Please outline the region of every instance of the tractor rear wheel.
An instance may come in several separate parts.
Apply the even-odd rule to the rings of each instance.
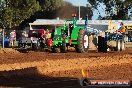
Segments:
[[[105,37],[99,36],[98,37],[98,52],[102,52],[106,53],[107,51],[107,40],[106,42]]]
[[[78,43],[75,47],[76,51],[79,53],[83,53],[88,51],[89,45],[89,37],[87,31],[83,29],[80,29],[79,34],[78,32],[78,36],[77,43]]]
[[[35,50],[41,50],[40,41],[37,41],[37,43],[32,43],[32,49]]]
[[[18,47],[21,48],[25,48],[25,45],[21,43],[18,43]]]
[[[33,50],[37,50],[37,44],[36,43],[32,43],[32,48]]]
[[[63,41],[62,42],[62,47],[61,45],[60,49],[62,53],[66,53],[67,49],[65,40]]]
[[[59,53],[60,51],[60,49],[53,46],[51,49],[53,53]]]

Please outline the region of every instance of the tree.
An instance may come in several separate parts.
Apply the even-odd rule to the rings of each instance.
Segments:
[[[89,0],[87,1],[91,4],[92,8],[100,10],[98,9],[98,5],[99,7],[101,2],[102,3],[106,6],[105,11],[107,15],[106,19],[107,17],[108,19],[108,15],[110,19],[118,20],[121,19],[126,20],[124,19],[129,19],[128,12],[131,8],[132,10],[132,0]],[[104,16],[103,18],[105,18]]]
[[[63,6],[64,2],[63,4],[63,0],[38,0],[43,11],[51,11],[55,10],[60,7]]]
[[[1,21],[2,17],[2,12],[4,8],[5,3],[4,2],[3,0],[0,0],[0,28],[3,28],[4,26],[4,24],[2,20]]]
[[[37,19],[52,19],[56,18],[56,14],[58,9],[59,8],[64,5],[63,0],[36,0],[38,1],[41,8],[42,9],[36,12],[27,19],[24,20],[20,25],[21,28],[25,28],[24,27],[29,25],[29,23],[31,23]]]
[[[32,15],[37,11],[41,9],[40,8],[39,3],[35,0],[5,0],[4,7],[1,12],[1,19],[6,25],[6,27],[13,28],[11,27],[18,26],[23,20],[28,18]]]
[[[48,19],[52,19],[55,18],[56,10],[62,6],[64,5],[64,1],[62,0],[37,0],[39,3],[41,7],[42,8],[40,12],[36,13],[34,17],[37,18],[41,19],[39,18],[43,19],[42,18]]]

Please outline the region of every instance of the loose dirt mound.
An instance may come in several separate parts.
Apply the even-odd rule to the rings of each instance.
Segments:
[[[0,51],[0,53],[4,54],[8,53],[9,54],[16,54],[20,53],[16,50],[11,48],[1,48]]]

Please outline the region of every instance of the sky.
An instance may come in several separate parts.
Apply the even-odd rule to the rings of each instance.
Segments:
[[[65,0],[63,1],[67,1],[71,3],[76,6],[78,6],[80,3],[80,6],[86,6],[86,4],[88,4],[87,0]],[[105,8],[102,3],[101,7],[98,7],[99,10],[101,14],[101,16],[104,16],[105,15],[104,8]],[[94,13],[92,14],[94,14],[92,18],[94,20],[98,18],[99,14],[97,10],[94,10]]]
[[[86,6],[87,2],[87,0],[63,0],[66,1],[71,2],[73,5],[78,6],[80,3],[80,6]]]

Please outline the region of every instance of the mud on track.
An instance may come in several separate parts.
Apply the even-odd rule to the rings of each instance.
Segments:
[[[90,51],[87,53],[77,53],[73,51],[69,51],[68,53],[54,53],[38,51],[32,51],[24,52],[22,53],[15,50],[9,49],[0,50],[0,86],[9,87],[30,87],[43,88],[41,87],[48,88],[80,88],[79,84],[78,79],[82,77],[81,73],[81,69],[84,68],[87,73],[88,68],[89,70],[89,76],[90,78],[101,79],[128,79],[132,80],[132,49],[128,48],[126,51],[118,52],[98,53],[96,52],[98,51]]]

